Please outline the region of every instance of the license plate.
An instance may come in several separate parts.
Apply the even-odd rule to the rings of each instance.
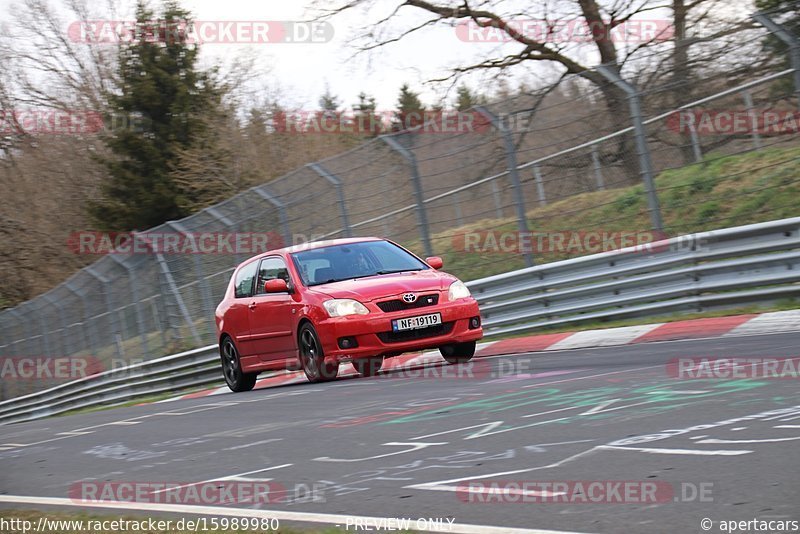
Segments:
[[[442,323],[441,314],[439,313],[431,314],[393,320],[392,323],[392,328],[395,332],[400,331],[424,328],[440,324]]]

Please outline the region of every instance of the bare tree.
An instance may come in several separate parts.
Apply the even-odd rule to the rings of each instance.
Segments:
[[[546,0],[535,3],[523,3],[506,0],[459,0],[455,1],[405,0],[396,2],[387,13],[371,15],[380,8],[376,0],[345,0],[336,2],[320,1],[315,4],[315,16],[325,19],[359,9],[368,14],[370,19],[365,26],[355,31],[358,35],[351,41],[358,53],[367,53],[402,41],[417,33],[435,28],[452,32],[455,26],[464,25],[497,32],[510,46],[499,46],[487,57],[457,65],[446,74],[430,81],[454,83],[465,75],[478,72],[520,76],[533,65],[554,65],[562,77],[572,75],[586,80],[601,92],[613,129],[621,129],[629,125],[626,93],[592,68],[601,63],[646,88],[658,84],[671,83],[679,88],[672,103],[680,105],[692,94],[694,72],[712,64],[726,44],[721,38],[731,36],[752,24],[739,13],[750,5],[749,1],[733,2],[718,0],[674,0],[670,3],[657,0]],[[625,26],[646,17],[664,22],[651,37],[632,41],[614,38],[615,32],[626,32]],[[629,136],[622,136],[614,153],[604,155],[604,161],[622,160],[634,180],[636,165]],[[590,31],[588,42],[555,38],[564,23],[579,24]],[[406,27],[400,22],[402,9],[423,14],[425,19]],[[537,31],[525,31],[525,21],[536,21]],[[693,51],[704,48],[704,52],[694,62]]]

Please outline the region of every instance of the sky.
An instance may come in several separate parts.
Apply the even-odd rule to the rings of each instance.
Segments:
[[[205,44],[201,46],[201,61],[207,66],[217,63],[230,64],[237,55],[245,54],[255,58],[256,91],[265,93],[268,99],[277,99],[286,108],[305,110],[317,109],[319,97],[328,89],[338,97],[344,108],[351,108],[361,91],[376,97],[378,111],[395,109],[400,86],[405,82],[421,94],[423,102],[428,105],[440,104],[446,94],[445,107],[452,106],[455,100],[455,90],[450,83],[428,84],[429,80],[446,76],[454,66],[470,64],[488,57],[495,57],[519,51],[521,45],[514,43],[477,43],[460,40],[455,28],[442,25],[426,28],[401,40],[358,56],[352,39],[364,33],[365,26],[391,13],[402,0],[374,0],[375,8],[367,14],[361,9],[350,10],[331,19],[333,37],[329,42],[317,43]],[[312,18],[312,0],[180,0],[180,4],[191,12],[197,21],[303,21]],[[512,88],[523,80],[529,85],[538,85],[544,78],[552,79],[556,71],[552,65],[536,63],[517,72],[511,82]],[[393,19],[393,32],[412,27],[431,16],[418,8],[402,7]],[[485,93],[492,93],[499,87],[496,72],[484,73],[465,79],[471,87]],[[85,0],[99,13],[104,13],[106,2],[116,2],[120,7],[119,19],[132,20],[135,0]],[[0,0],[0,21],[10,21],[17,0]],[[551,3],[558,9],[574,10],[574,0]],[[505,0],[504,6],[520,5],[530,9],[530,2],[523,0]],[[665,19],[669,13],[650,11],[646,17],[653,19]],[[44,0],[61,9],[67,0]],[[65,32],[75,16],[64,13]],[[591,46],[580,48],[579,54],[592,54]],[[150,0],[150,6],[160,6],[160,0]],[[586,56],[585,64],[595,64],[591,57]],[[733,0],[734,5],[747,0]]]
[[[315,109],[327,86],[347,109],[357,101],[358,94],[362,91],[376,97],[378,110],[389,110],[395,107],[400,86],[408,82],[414,90],[420,92],[423,102],[428,105],[439,103],[444,95],[448,95],[450,105],[455,100],[455,89],[448,83],[431,85],[424,82],[449,74],[451,67],[502,50],[514,51],[519,44],[469,43],[459,40],[454,28],[440,27],[426,29],[397,43],[354,57],[356,50],[351,41],[366,23],[390,12],[399,4],[399,0],[378,0],[376,9],[367,15],[361,10],[353,10],[332,19],[333,38],[327,43],[204,44],[201,48],[201,58],[205,65],[230,63],[237,55],[246,54],[255,58],[259,89],[277,96],[284,105],[298,109]],[[190,11],[198,21],[286,21],[309,20],[312,0],[263,0],[256,2],[245,0],[180,0],[181,5]],[[416,8],[407,7],[400,10],[396,19],[397,27],[408,27],[425,19],[428,15]],[[474,87],[487,92],[496,80],[493,76],[483,75],[467,81]],[[0,20],[10,21],[17,0],[0,0]],[[135,0],[116,0],[123,10],[117,18],[132,19]],[[63,7],[65,0],[47,0],[52,6]],[[104,0],[89,3],[101,13]],[[64,13],[65,26],[74,21],[74,17]],[[159,6],[159,0],[151,0],[150,5]]]

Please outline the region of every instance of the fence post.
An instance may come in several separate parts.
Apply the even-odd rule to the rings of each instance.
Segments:
[[[794,70],[793,75],[794,80],[795,92],[798,102],[798,107],[800,107],[800,40],[791,32],[783,26],[775,22],[764,12],[758,12],[750,16],[770,31],[774,33],[776,37],[788,45],[791,65]]]
[[[235,228],[236,226],[233,222],[224,215],[220,213],[216,207],[212,206],[213,207],[206,208],[206,212],[219,221],[226,227],[226,230],[231,228]],[[234,261],[233,262],[233,266],[236,267],[240,262],[238,253],[234,253],[232,256]],[[271,246],[268,248],[272,248]]]
[[[456,193],[452,195],[453,199],[453,205],[455,213],[456,221],[457,226],[460,227],[464,225],[463,220],[463,215],[461,207],[461,202],[460,193]]]
[[[24,336],[25,331],[29,327],[22,316],[15,307],[8,310],[8,313],[14,317],[20,326],[20,332],[22,336]],[[16,345],[20,340],[14,340],[10,345]],[[15,350],[12,354],[17,355],[18,354]],[[24,337],[19,339],[25,339]]]
[[[433,251],[430,238],[429,227],[425,205],[424,196],[422,185],[415,156],[413,152],[402,145],[395,139],[388,135],[381,135],[380,138],[392,149],[399,153],[409,164],[414,191],[419,230],[426,256],[433,256]]]
[[[286,205],[271,194],[264,190],[266,185],[252,188],[257,194],[272,204],[278,209],[280,222],[284,239],[286,243],[286,246],[290,246],[294,244],[291,233],[289,229],[288,220],[286,210]]]
[[[114,254],[109,254],[111,258],[127,271],[130,285],[131,297],[133,301],[135,308],[137,327],[139,331],[142,356],[145,360],[149,352],[144,318],[141,308],[141,301],[138,289],[138,278],[135,273],[134,268],[118,257]],[[134,244],[134,249],[136,248]]]
[[[503,219],[504,217],[503,208],[499,189],[497,185],[496,180],[491,180],[490,183],[495,206],[495,214],[497,219]]]
[[[181,314],[185,322],[189,328],[191,334],[196,343],[200,344],[201,340],[192,320],[188,310],[178,289],[168,265],[164,257],[161,253],[156,253],[155,256],[169,289],[173,296]]]
[[[520,237],[529,235],[524,197],[519,177],[516,158],[516,151],[512,135],[505,123],[501,118],[483,106],[476,106],[474,109],[489,120],[492,124],[502,135],[505,146],[505,151],[507,167],[514,191],[518,223],[518,229],[521,235]],[[534,266],[534,261],[531,252],[523,252],[523,256],[526,266]]]
[[[538,165],[534,165],[533,168],[534,178],[537,190],[537,194],[539,199],[539,203],[542,207],[547,205],[546,193],[544,187],[542,174],[540,169]]]
[[[689,130],[695,162],[700,163],[703,157],[699,140],[694,120],[690,120],[689,123]]]
[[[338,201],[345,237],[352,237],[352,230],[349,222],[344,193],[343,189],[343,185],[340,179],[326,169],[320,164],[315,162],[306,165],[334,186],[337,192]]]
[[[146,234],[133,233],[133,239],[142,239],[145,244],[154,254],[167,285],[168,290],[172,295],[185,323],[186,323],[195,342],[200,345],[202,341],[197,331],[177,286],[167,263],[163,255],[155,249],[152,245],[146,238]]]
[[[202,268],[202,264],[198,253],[193,253],[193,263],[195,278],[200,286],[201,297],[205,311],[204,315],[208,317],[209,321],[208,325],[209,327],[208,331],[212,338],[215,336],[216,327],[214,315],[215,308],[212,299],[209,285]],[[181,234],[188,236],[189,232],[181,223],[173,221],[167,221],[166,225],[176,230]]]
[[[83,318],[81,330],[84,332],[86,347],[91,356],[96,356],[95,352],[99,345],[93,329],[89,322],[90,318],[88,315],[89,311],[89,307],[87,303],[85,294],[77,290],[74,286],[72,280],[67,280],[65,283],[65,287],[71,292],[79,297],[83,305]]]
[[[591,148],[591,154],[593,166],[597,188],[597,190],[601,191],[605,190],[604,178],[602,173],[602,169],[599,155],[597,145],[593,144]]]
[[[120,331],[113,309],[110,292],[108,288],[111,284],[110,280],[98,273],[95,269],[95,263],[86,267],[85,270],[88,274],[97,280],[103,287],[102,291],[106,306],[106,312],[108,317],[109,331],[107,333],[111,338]]]
[[[623,80],[615,70],[605,65],[601,65],[596,68],[601,74],[627,94],[630,112],[630,116],[635,132],[635,137],[640,166],[640,172],[642,176],[647,197],[651,221],[654,231],[663,232],[663,224],[660,206],[654,182],[654,174],[650,151],[647,141],[647,133],[643,120],[638,90],[634,86]]]
[[[59,317],[59,322],[61,326],[61,340],[63,351],[65,351],[59,355],[62,356],[71,355],[70,344],[68,340],[66,322],[66,315],[63,308],[59,302],[51,297],[48,292],[41,295],[41,298],[56,308],[57,308]]]
[[[751,135],[754,149],[760,149],[762,145],[758,131],[758,117],[757,117],[751,93],[746,89],[743,93],[743,98],[748,115],[750,119]]]

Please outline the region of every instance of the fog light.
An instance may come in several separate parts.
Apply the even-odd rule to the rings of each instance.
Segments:
[[[354,337],[343,337],[338,339],[338,345],[340,349],[350,349],[358,347],[358,343]]]
[[[480,317],[474,317],[470,319],[469,324],[470,329],[476,329],[480,327],[481,325],[481,321]]]

